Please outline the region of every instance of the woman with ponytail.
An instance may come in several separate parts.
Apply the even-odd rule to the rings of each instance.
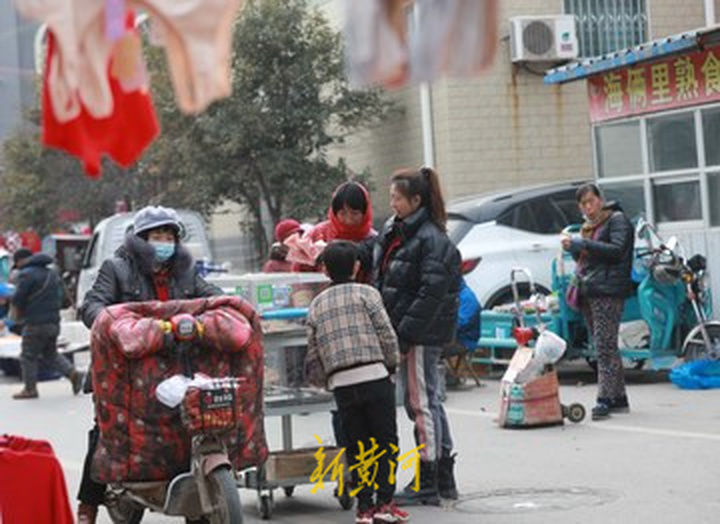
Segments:
[[[453,472],[454,457],[451,453],[453,446],[447,417],[439,397],[439,381],[438,366],[444,345],[452,341],[458,315],[461,258],[459,253],[446,234],[446,212],[437,173],[431,167],[417,170],[405,169],[395,172],[391,178],[390,204],[394,214],[386,223],[376,241],[373,251],[373,282],[380,291],[386,308],[398,336],[402,358],[399,368],[399,381],[408,415],[414,421],[416,442],[421,446],[420,490],[415,491],[411,482],[399,496],[398,503],[439,504],[439,496],[456,499],[457,493]]]

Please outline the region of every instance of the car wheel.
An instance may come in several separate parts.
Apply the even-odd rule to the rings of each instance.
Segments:
[[[514,301],[512,290],[509,285],[503,288],[502,288],[492,295],[484,305],[484,309],[491,309],[496,306],[506,304],[513,303]],[[528,299],[530,296],[529,284],[525,282],[518,284],[518,290],[521,300]],[[537,292],[543,294],[550,294],[550,291],[546,288],[542,286],[536,285]]]

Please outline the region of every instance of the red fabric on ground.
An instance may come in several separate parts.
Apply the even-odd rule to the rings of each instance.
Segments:
[[[2,436],[0,440],[0,522],[7,524],[47,523],[62,524],[74,524],[73,516],[70,506],[63,472],[50,444],[45,441],[33,440],[15,436]]]

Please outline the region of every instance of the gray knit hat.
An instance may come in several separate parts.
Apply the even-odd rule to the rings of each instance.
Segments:
[[[161,227],[169,227],[173,229],[178,237],[180,236],[183,228],[179,217],[176,211],[170,208],[159,206],[147,206],[136,213],[133,220],[133,231],[135,235],[139,235],[144,232]]]

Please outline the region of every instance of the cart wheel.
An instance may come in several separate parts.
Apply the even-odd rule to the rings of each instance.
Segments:
[[[292,497],[292,496],[294,492],[295,486],[287,486],[282,489],[287,497]]]
[[[343,491],[342,495],[338,495],[338,500],[343,510],[348,510],[352,509],[354,504],[354,500],[347,491]]]
[[[575,423],[579,423],[584,419],[586,415],[586,411],[583,405],[578,403],[574,403],[567,407],[567,417],[571,422]]]
[[[272,514],[274,503],[273,505],[273,500],[272,493],[268,494],[260,495],[258,503],[259,503],[259,509],[260,515],[263,520],[269,520]]]

